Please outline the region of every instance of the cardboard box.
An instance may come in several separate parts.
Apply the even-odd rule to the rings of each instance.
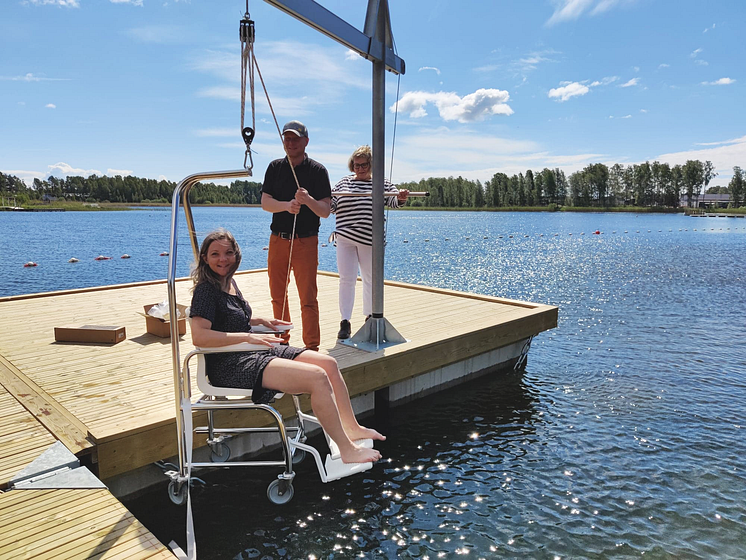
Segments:
[[[147,332],[156,336],[164,338],[170,338],[170,321],[153,317],[147,314],[148,310],[158,304],[150,304],[144,306],[146,325]],[[177,307],[180,312],[180,318],[178,321],[178,334],[183,336],[186,332],[186,305],[177,304]]]
[[[70,325],[69,326],[57,327],[54,328],[56,342],[83,342],[94,343],[115,344],[126,339],[126,332],[124,326],[83,325],[82,326]]]

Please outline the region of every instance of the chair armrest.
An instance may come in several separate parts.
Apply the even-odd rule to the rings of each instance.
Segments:
[[[270,350],[269,346],[254,344],[245,342],[241,343],[217,347],[195,347],[196,352],[204,354],[235,352],[264,351]]]
[[[294,325],[290,324],[288,325],[277,325],[277,331],[263,325],[252,326],[252,333],[259,334],[276,334],[285,332],[291,330]]]

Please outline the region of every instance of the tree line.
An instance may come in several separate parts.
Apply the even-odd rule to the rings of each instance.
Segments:
[[[618,206],[677,208],[683,195],[689,207],[694,206],[703,193],[730,194],[732,207],[743,206],[746,192],[744,173],[740,167],[734,167],[734,175],[727,187],[708,187],[709,183],[716,175],[711,161],[688,160],[685,164],[672,166],[657,161],[625,166],[618,163],[610,167],[602,163],[591,164],[567,177],[560,168],[531,171],[510,176],[499,172],[483,184],[479,180],[473,181],[461,177],[431,178],[399,184],[399,188],[430,192],[430,197],[410,199],[408,205],[435,208],[486,208],[563,206],[604,208]],[[14,197],[19,205],[41,200],[60,199],[84,202],[147,203],[169,203],[177,183],[129,176],[100,176],[35,179],[30,187],[17,177],[0,173],[0,195]],[[261,200],[261,183],[236,179],[229,186],[201,183],[190,191],[190,202],[194,204],[259,204]]]

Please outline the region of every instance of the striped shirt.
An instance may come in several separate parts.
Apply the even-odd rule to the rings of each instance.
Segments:
[[[350,175],[342,178],[332,189],[331,212],[336,214],[336,225],[335,234],[365,245],[372,246],[372,220],[373,216],[372,207],[372,180],[363,181],[355,179],[355,175]],[[390,181],[384,179],[384,193],[392,195],[383,197],[385,205],[391,208],[399,208],[399,203],[397,198],[398,190]],[[337,197],[334,193],[364,193],[371,196],[347,196]]]

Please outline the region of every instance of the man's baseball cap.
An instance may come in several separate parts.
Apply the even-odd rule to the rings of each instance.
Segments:
[[[298,121],[290,121],[284,125],[283,130],[283,136],[285,132],[292,132],[298,136],[302,138],[308,138],[308,131],[306,126],[302,123]]]

